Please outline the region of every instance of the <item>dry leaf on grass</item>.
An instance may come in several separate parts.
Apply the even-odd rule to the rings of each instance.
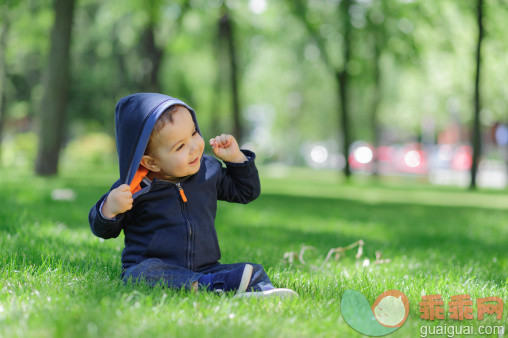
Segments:
[[[365,242],[361,239],[345,247],[332,248],[329,251],[321,266],[321,269],[329,261],[331,257],[335,254],[334,260],[337,261],[343,256],[344,256],[346,251],[350,250],[358,246],[358,249],[355,257],[358,261],[363,255],[363,249]],[[304,255],[307,250],[315,250],[316,248],[312,246],[303,245],[299,253],[292,251],[284,253],[283,259],[288,261],[291,265],[297,257],[301,264],[305,265]],[[376,258],[373,264],[381,264],[390,263],[391,259],[381,259],[382,251],[376,251],[375,254]],[[369,266],[372,262],[367,258],[365,258],[362,263],[362,266],[365,267]]]

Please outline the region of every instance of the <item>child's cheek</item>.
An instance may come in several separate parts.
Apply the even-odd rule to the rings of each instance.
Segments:
[[[203,138],[201,137],[200,136],[199,145],[199,151],[200,155],[202,155],[204,151],[205,143]]]

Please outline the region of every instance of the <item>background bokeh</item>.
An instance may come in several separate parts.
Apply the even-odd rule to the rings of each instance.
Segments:
[[[473,159],[475,99],[478,103],[480,139],[477,183],[480,187],[505,188],[507,181],[508,112],[506,108],[508,60],[505,56],[508,4],[505,0],[432,1],[312,0],[284,1],[256,0],[231,1],[211,0],[150,1],[45,0],[2,1],[0,7],[0,108],[1,166],[33,168],[40,175],[53,175],[71,165],[115,165],[114,106],[120,98],[133,92],[154,91],[180,98],[195,108],[205,139],[223,132],[232,133],[240,139],[242,145],[257,152],[260,163],[334,169],[355,175],[376,175],[380,177],[409,177],[435,184],[470,186]],[[479,7],[483,34],[479,40]],[[482,53],[476,57],[480,41]]]

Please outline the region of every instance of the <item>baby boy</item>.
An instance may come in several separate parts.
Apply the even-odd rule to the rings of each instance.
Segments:
[[[241,149],[233,136],[223,134],[209,141],[215,156],[224,161],[226,167],[217,159],[203,154],[205,144],[198,126],[194,110],[180,100],[165,95],[152,93],[138,93],[122,98],[116,106],[115,120],[117,149],[119,158],[120,178],[111,188],[92,208],[89,215],[90,226],[95,235],[106,239],[117,237],[123,229],[125,237],[125,247],[122,253],[122,277],[124,281],[143,281],[151,285],[160,283],[171,288],[201,289],[220,292],[235,291],[238,297],[267,296],[296,296],[295,292],[289,289],[275,288],[261,265],[245,263],[227,264],[219,263],[221,255],[215,228],[217,200],[247,204],[260,195],[260,184],[257,170],[254,163],[255,153]]]

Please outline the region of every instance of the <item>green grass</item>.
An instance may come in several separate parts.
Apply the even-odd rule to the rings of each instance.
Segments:
[[[244,301],[206,293],[192,294],[188,292],[142,286],[123,286],[119,279],[123,237],[104,241],[92,235],[87,221],[88,210],[115,179],[115,171],[68,170],[58,178],[42,179],[23,171],[2,170],[0,202],[0,336],[196,336],[360,336],[341,318],[340,298],[345,289],[355,289],[364,294],[371,303],[384,291],[397,288],[408,296],[411,308],[408,320],[393,336],[418,336],[421,325],[472,325],[476,328],[487,325],[506,326],[508,311],[506,307],[501,322],[489,316],[482,321],[475,320],[458,322],[447,319],[430,322],[419,319],[419,302],[424,294],[441,294],[446,304],[452,295],[468,293],[474,299],[498,295],[508,304],[508,196],[506,192],[485,191],[473,193],[453,188],[438,188],[414,181],[375,183],[367,179],[357,179],[348,185],[336,178],[337,173],[299,169],[262,168],[262,196],[248,206],[219,203],[217,225],[224,263],[247,261],[263,264],[276,286],[292,288],[300,294],[300,298],[284,301],[265,299]],[[364,267],[354,258],[355,250],[348,252],[345,258],[321,266],[330,248],[349,245],[359,239],[365,240],[364,257],[373,261],[377,250],[391,263]],[[305,255],[306,265],[297,262],[290,264],[282,258],[285,252],[298,251],[303,245],[314,246]],[[77,193],[76,201],[53,201],[50,192],[57,188],[71,188]]]

